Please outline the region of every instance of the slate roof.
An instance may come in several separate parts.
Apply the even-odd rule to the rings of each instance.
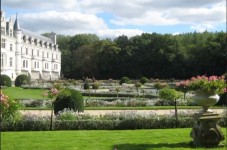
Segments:
[[[23,35],[27,35],[34,38],[35,39],[37,39],[42,40],[47,42],[55,44],[54,43],[50,38],[49,38],[38,34],[28,30],[24,29],[22,29],[22,33]]]
[[[14,23],[14,31],[20,31],[21,30],[23,35],[27,35],[34,38],[35,39],[44,40],[42,41],[48,42],[54,44],[54,42],[49,38],[35,33],[31,31],[25,29],[21,29],[19,25],[19,24],[17,17]]]

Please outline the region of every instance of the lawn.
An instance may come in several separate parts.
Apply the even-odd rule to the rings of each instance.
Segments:
[[[116,150],[164,150],[177,149],[182,150],[192,149],[189,143],[192,139],[189,136],[191,129],[188,128],[184,129],[166,129],[144,130],[125,130],[109,131],[105,130],[75,131],[50,131],[28,132],[2,132],[2,149],[5,150],[114,150],[116,147]],[[215,150],[223,150],[227,147],[219,147],[217,148],[212,148]],[[222,130],[226,137],[225,129]],[[201,150],[206,148],[195,148]],[[222,144],[226,145],[223,140]]]
[[[6,87],[2,89],[3,93],[13,99],[30,99],[28,98],[33,99],[44,99],[44,96],[43,98],[42,94],[44,90],[42,89],[24,89],[20,87]]]

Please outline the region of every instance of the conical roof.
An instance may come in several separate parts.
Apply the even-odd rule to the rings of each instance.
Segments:
[[[14,30],[19,30],[17,31],[21,30],[19,24],[17,16],[16,15],[16,19],[14,23]]]

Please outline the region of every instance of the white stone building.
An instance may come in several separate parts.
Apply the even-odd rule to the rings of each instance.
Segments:
[[[4,11],[1,11],[1,70],[1,74],[7,75],[14,81],[19,74],[25,74],[32,78],[31,80],[43,79],[44,80],[56,80],[60,78],[61,66],[61,52],[58,48],[56,41],[56,33],[50,33],[49,38],[46,37],[21,28],[20,29],[19,23],[17,17],[15,21],[12,19],[6,20]]]

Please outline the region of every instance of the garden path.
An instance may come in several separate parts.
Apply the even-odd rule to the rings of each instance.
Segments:
[[[166,109],[164,110],[85,110],[84,113],[87,114],[98,116],[101,115],[110,114],[115,113],[113,114],[129,113],[144,114],[142,115],[155,114],[159,115],[168,114],[174,114],[174,109]],[[27,114],[43,116],[49,116],[51,112],[50,110],[21,110],[20,112],[23,114]],[[178,109],[178,113],[194,113],[199,111],[201,110],[195,109]],[[224,112],[226,110],[222,109],[212,109],[213,112],[219,113],[219,114]]]

